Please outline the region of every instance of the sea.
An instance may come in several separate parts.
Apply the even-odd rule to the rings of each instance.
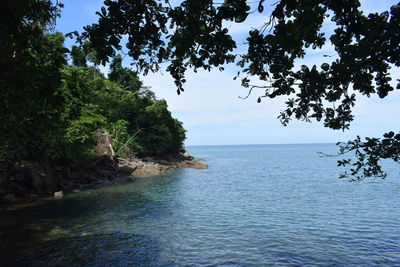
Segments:
[[[164,175],[135,178],[133,182],[100,188],[90,188],[73,193],[66,194],[63,198],[28,207],[0,212],[0,266],[400,266],[400,165],[390,161],[382,163],[388,175],[387,179],[369,178],[357,183],[338,178],[343,169],[336,166],[338,157],[322,156],[337,154],[338,148],[333,144],[292,144],[281,145],[194,146],[186,148],[190,154],[203,159],[209,166],[207,170],[187,169],[177,169]]]

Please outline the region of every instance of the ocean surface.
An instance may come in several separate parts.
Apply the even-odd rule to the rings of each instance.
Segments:
[[[341,170],[336,165],[337,158],[321,157],[318,152],[334,154],[337,150],[334,144],[304,144],[300,145],[264,145],[187,147],[192,156],[204,158],[209,166],[208,170],[178,169],[164,175],[138,178],[132,183],[94,189],[68,194],[64,198],[41,205],[20,210],[0,212],[0,266],[51,266],[58,265],[81,266],[317,266],[400,266],[400,166],[390,162],[384,164],[389,176],[386,180],[370,179],[360,182],[350,182],[337,178]]]

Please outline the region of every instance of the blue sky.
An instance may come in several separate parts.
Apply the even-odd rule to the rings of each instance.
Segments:
[[[400,91],[396,90],[383,100],[375,96],[370,98],[364,97],[359,97],[354,110],[355,119],[349,131],[341,132],[324,128],[322,124],[317,122],[309,123],[294,120],[286,127],[282,126],[277,118],[281,110],[285,108],[284,104],[285,98],[267,100],[257,105],[256,100],[258,96],[257,91],[244,101],[237,96],[245,96],[247,92],[245,88],[241,87],[239,81],[232,80],[237,70],[234,66],[228,66],[225,72],[213,71],[209,72],[200,71],[196,74],[188,71],[185,92],[178,96],[173,81],[165,71],[142,77],[144,84],[151,87],[158,97],[166,99],[173,115],[184,123],[185,127],[188,131],[186,145],[216,145],[241,144],[314,143],[344,141],[353,138],[357,135],[364,136],[380,136],[385,132],[392,130],[399,131]],[[65,6],[62,12],[62,16],[58,21],[56,30],[66,33],[77,30],[81,31],[83,26],[98,21],[95,13],[102,5],[103,0],[63,0]],[[261,26],[267,15],[254,14],[246,23],[240,24],[231,23],[227,25],[242,51],[246,46],[241,44],[250,28]],[[363,0],[362,9],[366,12],[382,12],[398,2],[394,0]],[[321,64],[325,59],[323,54],[335,54],[329,44],[320,51],[311,51],[307,57],[296,63],[308,65]],[[393,80],[400,79],[400,70],[392,68]],[[328,33],[332,31],[332,23],[325,23],[323,30]],[[73,44],[71,40],[67,40],[67,45]]]

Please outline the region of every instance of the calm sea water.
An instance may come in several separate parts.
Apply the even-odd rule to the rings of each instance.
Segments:
[[[340,170],[336,166],[336,158],[321,158],[316,152],[335,153],[336,147],[332,144],[307,145],[268,145],[188,147],[192,155],[206,159],[210,169],[204,170],[181,169],[159,176],[138,178],[133,183],[83,191],[69,194],[62,199],[50,202],[45,205],[0,213],[0,265],[7,266],[79,265],[90,266],[262,266],[268,265],[287,266],[321,265],[342,266],[400,265],[400,183],[398,166],[390,163],[385,164],[390,176],[387,180],[369,180],[359,183],[337,179]]]

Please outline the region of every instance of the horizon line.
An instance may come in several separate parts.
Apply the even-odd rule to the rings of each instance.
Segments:
[[[198,145],[185,145],[185,147],[189,147],[208,146],[246,146],[265,145],[303,145],[322,144],[335,144],[339,142],[316,142],[314,143],[268,143],[270,144],[266,143],[262,144],[261,143],[255,144],[216,144]]]

